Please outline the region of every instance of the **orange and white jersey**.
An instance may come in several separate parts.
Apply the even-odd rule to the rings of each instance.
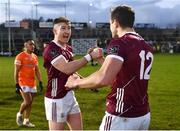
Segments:
[[[16,56],[14,64],[16,65],[20,65],[20,67],[21,65],[20,70],[18,74],[18,81],[20,86],[26,86],[31,87],[33,87],[31,88],[36,87],[35,74],[35,66],[39,65],[38,64],[38,59],[36,55],[34,53],[30,54],[25,52],[22,52],[20,53]]]

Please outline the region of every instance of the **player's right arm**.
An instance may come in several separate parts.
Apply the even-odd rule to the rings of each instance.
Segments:
[[[21,55],[17,55],[15,59],[14,66],[14,78],[15,84],[18,84],[19,83],[18,78],[19,80],[18,76],[21,66],[22,59],[21,61],[22,57],[21,59],[22,56]]]
[[[21,66],[16,64],[15,64],[14,75],[14,79],[16,84],[18,84],[18,76]]]
[[[70,61],[70,62],[66,60],[66,59],[62,54],[55,50],[54,49],[52,53],[52,51],[48,51],[45,53],[45,57],[47,57],[47,53],[49,57],[48,58],[51,63],[53,66],[54,67],[58,70],[68,75],[69,75],[75,72],[82,67],[88,63],[92,58],[95,59],[102,57],[102,53],[97,52],[99,51],[94,51],[82,58],[77,60]]]
[[[16,94],[17,92],[19,95],[21,88],[19,84],[19,75],[18,75],[21,68],[21,57],[18,55],[15,60],[14,67],[14,78],[16,90]]]
[[[89,58],[86,57],[87,55],[84,57],[80,59],[76,60],[75,60],[68,62],[63,55],[61,55],[57,57],[52,61],[51,62],[51,63],[55,68],[64,73],[69,75],[75,72],[88,63],[89,60],[90,62],[91,58],[90,58],[91,56],[94,60],[95,59],[102,57],[102,54],[97,51],[94,51],[89,54],[88,55]]]
[[[69,62],[67,61],[63,55],[61,55],[59,56],[52,61],[51,62],[51,63],[55,68],[64,73],[69,75],[75,72],[89,62],[84,58],[83,58]]]

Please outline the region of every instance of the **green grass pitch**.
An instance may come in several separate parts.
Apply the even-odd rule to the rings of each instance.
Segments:
[[[153,67],[149,84],[149,98],[151,109],[151,120],[150,129],[155,130],[161,129],[180,130],[180,54],[172,54],[174,55],[166,54],[155,54],[154,59]],[[16,114],[19,108],[22,98],[15,93],[15,86],[13,77],[14,63],[14,57],[0,57],[0,129],[5,129],[24,130],[29,128],[22,127],[18,127],[15,122]],[[92,92],[88,89],[84,89],[76,90],[75,93],[79,103],[82,112],[84,129],[87,130],[98,130],[101,121],[104,114],[105,102],[105,97],[109,90],[109,88],[101,88],[98,93]],[[44,108],[44,98],[43,94],[38,93],[34,100],[32,109],[31,118],[30,120],[37,126],[31,129],[39,130],[42,129],[48,130],[48,125],[45,117]],[[93,67],[89,64],[79,71],[80,75],[86,76],[90,74],[99,68],[99,66],[95,66]],[[46,72],[42,65],[42,57],[39,57],[39,64],[41,71],[43,75],[43,80],[45,86],[46,83]]]

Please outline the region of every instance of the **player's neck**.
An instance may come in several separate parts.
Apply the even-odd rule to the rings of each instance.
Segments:
[[[65,48],[66,47],[66,43],[61,42],[60,40],[54,39],[53,41],[57,43],[55,44],[59,44],[61,47]]]
[[[131,32],[135,32],[133,28],[122,28],[124,29],[120,28],[118,30],[118,37],[121,37],[125,35],[126,33]]]
[[[30,54],[34,53],[32,51],[26,50],[25,51],[26,53]]]

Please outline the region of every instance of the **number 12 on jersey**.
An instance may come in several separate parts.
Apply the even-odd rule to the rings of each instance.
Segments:
[[[147,54],[144,50],[140,50],[142,51],[139,53],[140,58],[141,58],[140,73],[140,80],[144,80],[142,79],[147,80],[151,77],[150,76],[149,74],[152,67],[153,59],[153,54],[151,52],[147,52]],[[145,68],[145,61],[148,61],[146,60],[151,60],[150,64],[146,67],[148,68]]]

